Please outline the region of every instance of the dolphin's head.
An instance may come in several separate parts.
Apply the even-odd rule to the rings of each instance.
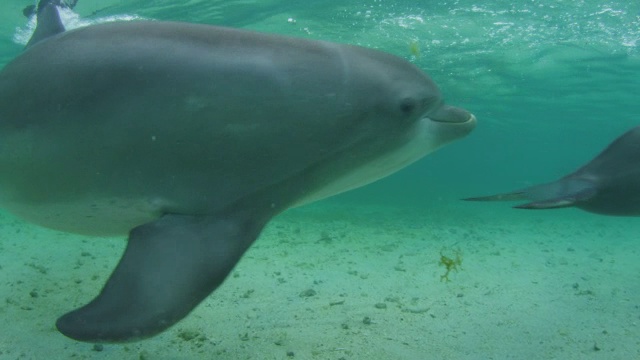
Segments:
[[[401,58],[367,49],[357,49],[365,54],[368,64],[361,69],[368,72],[367,81],[371,82],[367,96],[370,96],[370,100],[377,103],[374,107],[380,110],[380,123],[388,127],[388,135],[394,134],[400,146],[406,142],[418,141],[417,147],[422,149],[416,159],[421,157],[441,146],[467,135],[475,128],[476,120],[474,115],[463,109],[445,104],[439,89],[433,80],[419,68]],[[390,145],[394,139],[386,138]]]
[[[362,73],[353,77],[364,83],[357,84],[358,88],[365,90],[360,92],[369,102],[370,112],[365,132],[369,132],[371,144],[373,163],[384,163],[389,172],[395,171],[417,160],[447,143],[466,136],[476,127],[476,117],[466,110],[445,104],[439,89],[433,80],[419,68],[404,59],[386,53],[364,48],[353,48],[362,58],[352,57],[361,61],[355,71]]]
[[[297,203],[306,203],[370,183],[388,175],[416,161],[440,147],[450,142],[465,136],[473,130],[476,124],[476,116],[465,110],[445,104],[437,86],[431,78],[418,68],[404,59],[379,51],[358,47],[344,47],[342,59],[348,59],[344,64],[344,81],[349,103],[360,114],[350,119],[349,145],[342,151],[347,154],[330,171],[332,179],[329,184]],[[342,176],[333,176],[340,172]]]
[[[474,115],[463,109],[445,104],[437,85],[429,76],[416,66],[399,57],[366,48],[352,47],[350,57],[358,63],[351,66],[351,79],[358,79],[359,83],[353,85],[357,90],[351,93],[360,94],[361,102],[369,102],[368,106],[376,113],[370,114],[368,127],[377,133],[372,134],[382,152],[393,152],[401,147],[408,161],[414,161],[445,144],[468,135],[475,128],[476,120]],[[413,144],[410,151],[413,155],[407,153],[406,145]],[[381,132],[385,136],[379,136]]]

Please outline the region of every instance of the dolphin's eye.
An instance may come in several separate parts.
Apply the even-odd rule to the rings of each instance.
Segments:
[[[408,115],[412,114],[417,106],[417,103],[415,99],[411,98],[405,98],[400,101],[400,105],[399,106],[400,110],[403,114]]]

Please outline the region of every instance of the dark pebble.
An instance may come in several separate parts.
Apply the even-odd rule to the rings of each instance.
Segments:
[[[318,293],[315,290],[311,289],[307,289],[299,294],[300,297],[311,297],[316,295]]]

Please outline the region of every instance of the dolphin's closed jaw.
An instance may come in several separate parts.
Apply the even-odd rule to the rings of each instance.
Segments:
[[[443,105],[438,108],[434,111],[430,112],[427,116],[430,120],[438,122],[456,124],[471,123],[471,122],[475,123],[476,119],[474,115],[467,111],[463,109],[443,104]]]
[[[460,108],[444,104],[435,110],[429,113],[426,118],[430,123],[433,132],[437,132],[439,137],[442,141],[444,143],[463,137],[470,133],[475,127],[477,123],[477,119],[472,113]]]
[[[183,318],[221,284],[270,219],[289,208],[361,186],[397,171],[448,142],[466,135],[475,126],[475,117],[463,110],[442,104],[436,84],[415,65],[390,54],[361,47],[196,24],[150,21],[102,24],[64,32],[55,7],[48,5],[38,22],[40,28],[27,50],[3,68],[0,74],[0,145],[7,151],[0,151],[0,203],[8,210],[32,222],[55,229],[89,235],[128,235],[128,243],[122,258],[101,291],[91,302],[60,317],[56,325],[60,332],[76,340],[92,342],[127,342],[157,335]]]

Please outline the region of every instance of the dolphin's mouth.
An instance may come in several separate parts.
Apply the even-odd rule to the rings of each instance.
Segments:
[[[455,125],[474,126],[474,128],[477,122],[476,116],[471,113],[468,113],[468,115],[467,119],[461,122],[449,122],[449,124]]]
[[[461,124],[465,124],[477,122],[474,115],[463,109],[451,106],[446,105],[442,105],[436,110],[428,114],[426,117],[433,121],[442,123]]]

